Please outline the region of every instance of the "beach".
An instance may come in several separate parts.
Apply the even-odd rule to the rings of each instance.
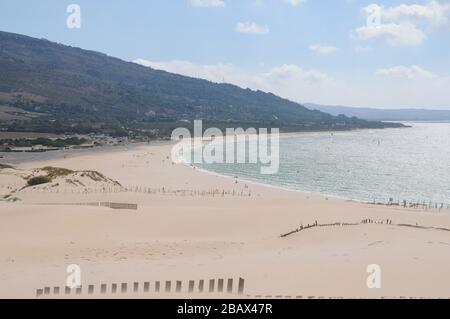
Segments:
[[[239,297],[290,298],[450,298],[450,215],[444,211],[370,205],[275,188],[215,175],[181,164],[174,164],[171,159],[172,144],[162,143],[104,152],[87,152],[15,165],[15,169],[1,169],[0,174],[0,189],[2,197],[15,188],[16,201],[0,201],[0,298],[35,298],[37,289],[48,287],[65,287],[68,265],[75,264],[81,266],[83,286],[119,283],[181,281],[184,285],[180,292],[157,293],[133,292],[117,295],[107,292],[103,297],[155,298],[176,297],[225,297],[220,292],[186,292],[186,282],[224,278],[245,278],[245,292]],[[91,178],[88,173],[72,173],[80,178],[79,183],[62,178],[51,186],[23,187],[23,178],[36,169],[46,167],[64,168],[76,172],[99,172],[102,178]],[[381,268],[381,289],[369,289],[367,285],[367,266],[376,264]],[[116,210],[94,203],[137,203],[137,209]],[[306,226],[318,224],[285,237],[280,236]],[[238,297],[234,294],[226,294],[229,298]]]

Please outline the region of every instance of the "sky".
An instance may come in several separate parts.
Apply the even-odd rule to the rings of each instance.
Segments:
[[[96,51],[155,68],[218,82],[232,83],[242,87],[267,91],[298,102],[308,103],[386,108],[417,108],[450,109],[450,0],[368,0],[132,0],[42,0],[38,1],[20,0],[0,0],[0,30],[17,33]]]

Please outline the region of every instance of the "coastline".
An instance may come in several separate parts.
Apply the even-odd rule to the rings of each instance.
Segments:
[[[164,145],[175,145],[176,141],[170,141],[162,139],[149,142],[131,143],[124,145],[105,146],[89,149],[78,149],[46,152],[49,156],[44,159],[27,158],[20,163],[26,163],[30,164],[34,162],[38,163],[44,161],[56,159],[63,157],[74,157],[98,153],[109,153],[113,154],[117,152],[129,151],[140,147]],[[274,184],[266,183],[239,177],[237,180],[244,183],[251,184],[261,187],[273,188],[279,190],[301,194],[305,196],[312,196],[324,199],[332,199],[337,201],[350,202],[368,205],[376,205],[389,206],[388,203],[378,202],[375,203],[368,201],[319,192],[312,192],[305,190],[301,190]],[[294,132],[280,133],[280,138],[286,138],[300,136],[316,136],[341,135],[347,135],[355,132],[377,130],[397,130],[411,127],[407,126],[402,128],[366,129],[359,129],[343,131],[310,131]],[[194,165],[198,171],[234,181],[236,181],[235,177],[202,168]],[[21,164],[15,160],[14,162],[7,162],[4,164]],[[187,163],[182,164],[191,169],[191,164]],[[251,135],[250,138],[257,137]],[[226,143],[223,141],[217,143]],[[190,140],[194,141],[195,137]]]
[[[63,153],[68,153],[72,156],[76,156],[76,154],[80,154],[92,152],[99,152],[111,150],[117,150],[120,148],[134,147],[142,145],[172,144],[176,142],[164,139],[157,139],[149,142],[130,143],[122,145],[100,146],[87,149],[78,149],[56,150],[51,150],[43,152],[0,152],[4,157],[0,159],[1,160],[5,159],[7,155],[16,154],[22,154],[24,158],[19,160],[26,162],[38,162],[44,159],[33,159],[31,155],[48,154],[48,159],[55,158],[50,155],[57,155]],[[334,135],[344,134],[361,131],[379,130],[400,129],[409,128],[409,126],[398,128],[369,128],[345,130],[331,130],[327,131],[321,130],[290,132],[281,132],[279,137],[308,136],[323,135],[336,134]],[[59,135],[52,136],[51,134],[43,133],[29,133],[35,135],[56,137]],[[13,162],[7,162],[4,164],[15,164],[19,163],[17,159]],[[18,132],[11,132],[12,136]],[[394,123],[402,123],[396,120]]]
[[[238,180],[245,183],[252,184],[264,187],[273,188],[289,192],[299,193],[308,196],[313,196],[320,197],[324,199],[328,199],[331,198],[340,201],[351,202],[372,205],[378,205],[391,206],[388,201],[384,202],[380,201],[372,201],[347,197],[329,193],[309,191],[304,189],[296,189],[293,187],[279,185],[272,183],[249,179],[244,177],[229,175],[204,168],[195,164],[185,162],[179,156],[176,161],[188,167],[196,167],[196,170],[216,176],[228,179],[234,181]],[[321,131],[301,132],[279,133],[280,139],[294,137],[304,136],[308,137],[323,136],[333,136],[346,135],[358,132],[385,130],[399,130],[412,127],[410,126],[399,128],[371,129],[359,129],[344,131]],[[184,148],[193,150],[200,145],[195,145],[195,141],[199,138],[191,138],[190,141],[180,142],[185,144]],[[220,144],[225,144],[229,141],[222,137],[221,137],[213,141],[203,141],[203,145],[215,143]],[[257,138],[258,135],[249,135],[250,140],[251,139]]]

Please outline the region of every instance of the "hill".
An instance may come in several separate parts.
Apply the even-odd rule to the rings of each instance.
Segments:
[[[417,109],[413,108],[407,109],[384,109],[357,107],[332,106],[313,104],[305,104],[306,107],[312,110],[317,110],[334,115],[343,114],[350,117],[354,116],[363,119],[374,121],[450,121],[450,110],[439,110]]]
[[[71,132],[80,133],[98,131],[124,134],[135,131],[167,135],[171,128],[179,125],[179,121],[187,122],[196,119],[201,119],[209,123],[260,125],[280,127],[286,130],[316,130],[390,127],[394,125],[377,122],[372,122],[344,116],[337,117],[318,111],[312,111],[298,104],[270,93],[245,89],[229,84],[220,84],[152,69],[95,52],[16,34],[0,32],[0,107],[21,110],[26,114],[40,114],[40,116],[17,116],[3,124],[3,128],[24,131],[63,133]]]

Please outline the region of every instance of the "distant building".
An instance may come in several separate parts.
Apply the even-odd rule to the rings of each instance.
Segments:
[[[31,147],[12,147],[10,148],[11,152],[27,152],[31,151]]]
[[[31,151],[45,151],[49,148],[46,146],[40,145],[36,145],[31,147]]]

